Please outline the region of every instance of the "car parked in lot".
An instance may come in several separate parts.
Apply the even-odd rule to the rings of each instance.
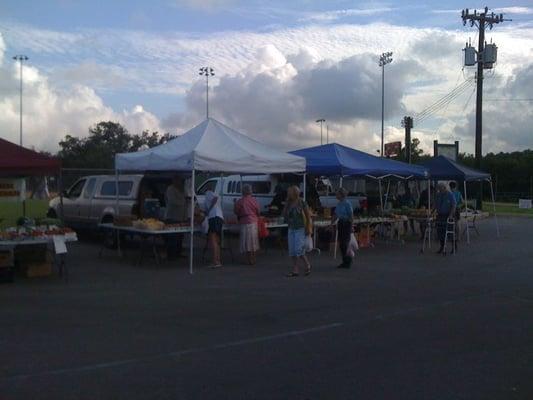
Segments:
[[[114,221],[116,206],[116,183],[114,175],[94,175],[80,178],[67,190],[63,194],[63,216],[65,224],[77,229],[95,229],[101,223],[110,223]],[[142,191],[148,190],[153,198],[159,199],[163,208],[165,204],[164,194],[171,181],[171,177],[137,174],[135,175],[120,175],[118,184],[119,192],[119,215],[124,216],[139,216],[139,207]],[[60,198],[56,197],[49,202],[48,217],[56,218],[61,215],[61,205]]]

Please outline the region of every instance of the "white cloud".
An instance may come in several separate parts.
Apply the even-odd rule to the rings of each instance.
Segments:
[[[224,7],[228,7],[233,5],[239,1],[237,0],[173,0],[170,4],[177,7],[183,7],[205,11],[216,10]]]
[[[325,22],[329,22],[344,18],[356,16],[368,16],[372,15],[381,14],[394,11],[396,9],[389,7],[378,7],[374,8],[354,8],[350,9],[334,10],[321,12],[307,13],[300,21]]]
[[[43,108],[39,125],[58,137],[67,133],[84,134],[90,124],[102,119],[122,120],[136,128],[159,129],[157,117],[144,110],[114,111],[96,94],[103,90],[119,92],[124,89],[141,100],[144,93],[167,93],[184,95],[184,112],[165,118],[164,126],[179,130],[190,127],[203,117],[205,86],[197,71],[199,66],[212,65],[217,74],[212,83],[212,108],[214,115],[262,140],[292,148],[319,142],[315,118],[326,117],[339,141],[373,152],[378,139],[380,103],[380,71],[377,65],[378,53],[387,50],[394,50],[394,62],[386,68],[388,131],[392,137],[397,138],[401,115],[419,112],[451,90],[462,78],[462,47],[473,31],[418,28],[375,23],[366,25],[312,25],[261,32],[220,32],[205,36],[172,32],[159,33],[113,30],[82,30],[72,33],[54,32],[12,25],[6,38],[10,46],[51,57],[49,65],[41,57],[35,88],[36,103]],[[499,60],[493,78],[489,72],[485,81],[486,91],[499,87],[515,73],[516,68],[533,55],[533,29],[515,29],[509,24],[487,34],[499,45]],[[433,138],[462,139],[469,152],[473,150],[470,131],[457,128],[466,124],[464,105],[470,93],[466,93],[429,124],[414,128],[430,142]],[[18,133],[15,72],[5,66],[0,72],[8,80],[0,79],[0,128],[14,136]],[[466,70],[465,76],[471,76],[473,72]]]
[[[533,8],[529,7],[519,6],[512,6],[508,7],[494,8],[494,12],[498,13],[519,14],[533,14]]]
[[[485,149],[491,152],[516,150],[522,148],[533,148],[533,111],[530,101],[520,101],[533,98],[533,63],[515,70],[513,76],[506,80],[501,79],[497,87],[489,91],[484,103],[483,129],[485,138]],[[475,131],[475,115],[472,109],[465,117],[464,123],[456,126],[456,133],[461,136],[467,136]],[[490,101],[494,98],[498,101]]]
[[[3,63],[3,60],[5,48],[5,44],[2,35],[0,35],[0,65],[4,64]]]
[[[23,124],[24,146],[51,151],[57,150],[59,140],[67,134],[78,136],[86,136],[89,127],[98,122],[105,120],[117,121],[123,124],[133,133],[139,133],[144,130],[159,130],[159,120],[155,115],[144,110],[142,106],[137,106],[132,110],[125,110],[117,112],[108,107],[92,88],[85,85],[74,84],[64,88],[59,88],[52,85],[47,77],[34,67],[25,65],[24,69]],[[0,64],[1,91],[0,104],[0,128],[3,138],[18,143],[19,131],[19,94],[18,90],[19,74],[17,64]],[[0,52],[1,59],[4,52]]]
[[[287,149],[320,143],[318,126],[314,121],[318,118],[325,118],[331,126],[331,139],[367,150],[372,150],[376,147],[375,121],[380,118],[381,103],[380,70],[376,66],[372,55],[362,54],[339,61],[319,61],[297,68],[287,60],[300,57],[285,57],[273,45],[258,51],[257,61],[261,68],[254,69],[252,65],[242,73],[221,77],[210,95],[210,107],[212,115],[260,140]],[[387,115],[404,111],[402,99],[408,81],[416,76],[411,72],[417,69],[422,76],[424,68],[412,61],[399,61],[389,67],[389,72],[395,77],[387,83]],[[203,118],[205,105],[204,86],[198,82],[186,94],[186,108],[183,112],[175,114],[163,121],[165,127],[173,131],[185,129]]]

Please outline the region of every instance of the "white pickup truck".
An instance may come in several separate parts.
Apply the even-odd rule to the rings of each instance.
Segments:
[[[233,212],[234,202],[241,197],[242,184],[250,184],[252,187],[253,194],[259,203],[261,212],[267,212],[272,201],[275,195],[275,189],[279,182],[275,175],[230,175],[232,176],[211,178],[205,181],[197,190],[197,196],[198,204],[203,206],[205,193],[210,190],[219,195],[222,199],[222,207],[225,218],[230,220],[236,218]],[[331,185],[328,180],[320,179],[317,189],[321,206],[325,208],[332,208],[336,206],[337,200]],[[354,210],[362,210],[367,208],[367,199],[365,195],[361,195],[349,194],[348,199],[351,203]]]
[[[327,178],[322,177],[317,179],[315,183],[315,188],[317,192],[319,197],[320,205],[324,208],[332,208],[336,207],[337,202],[336,195],[332,182]],[[357,211],[367,209],[368,205],[366,195],[362,193],[354,193],[349,191],[347,198],[350,202],[354,211]],[[346,185],[343,186],[346,188]]]
[[[247,184],[251,185],[254,196],[259,203],[261,212],[266,212],[275,195],[274,191],[277,184],[277,180],[274,176],[266,175],[232,175],[225,177],[221,177],[211,178],[205,181],[196,191],[198,204],[203,207],[205,199],[205,194],[209,189],[221,197],[223,213],[227,221],[236,218],[233,212],[235,201],[242,197],[242,185]]]

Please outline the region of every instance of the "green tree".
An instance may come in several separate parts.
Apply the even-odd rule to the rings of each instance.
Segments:
[[[423,150],[419,147],[420,145],[420,140],[417,138],[412,138],[411,143],[411,162],[416,164],[417,163],[424,159],[428,158],[429,156],[424,155]],[[407,161],[406,152],[406,148],[405,146],[401,149],[401,153],[396,159],[400,161]]]
[[[112,169],[114,166],[114,156],[118,153],[137,151],[144,147],[153,147],[174,138],[170,134],[161,135],[157,132],[153,132],[145,131],[140,134],[131,135],[120,123],[109,121],[104,121],[98,123],[89,129],[89,135],[84,138],[80,138],[69,135],[59,142],[60,150],[57,155],[62,159],[64,167],[71,168],[95,168]]]

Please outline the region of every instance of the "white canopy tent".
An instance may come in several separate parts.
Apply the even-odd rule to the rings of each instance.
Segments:
[[[166,143],[147,150],[131,153],[121,153],[115,155],[115,167],[117,178],[117,194],[118,192],[118,175],[120,171],[172,171],[181,172],[190,171],[192,175],[191,184],[191,193],[195,193],[195,171],[255,174],[284,173],[305,173],[306,167],[305,158],[286,153],[256,141],[212,118],[208,118],[198,125],[176,138]],[[193,273],[193,240],[194,220],[194,196],[191,196],[191,227],[190,250],[190,273]]]

